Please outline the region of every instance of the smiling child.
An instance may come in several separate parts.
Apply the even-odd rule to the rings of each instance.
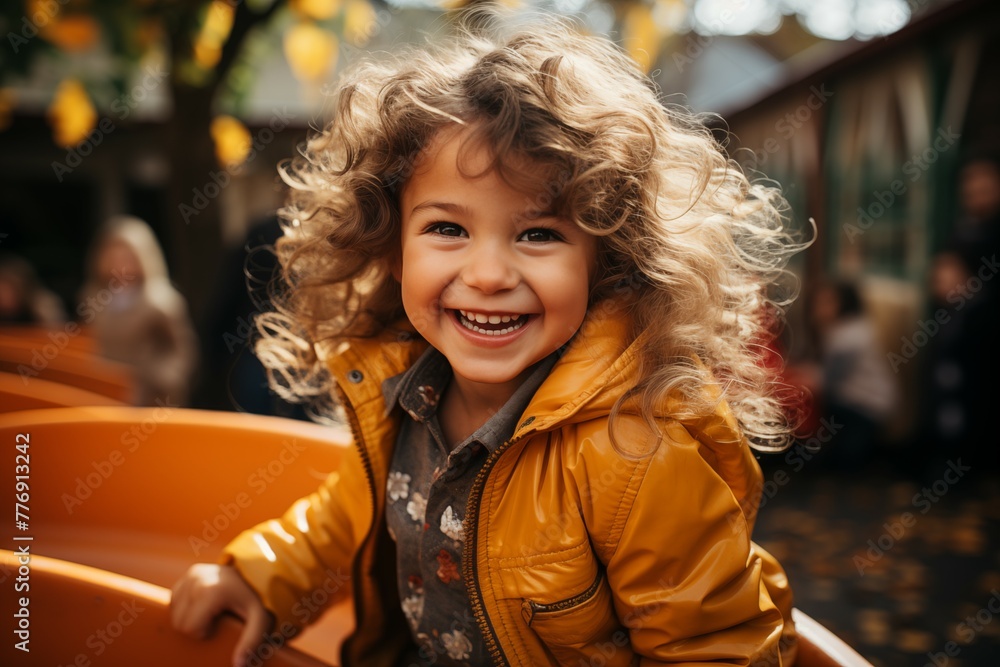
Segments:
[[[551,16],[506,34],[501,21],[489,20],[443,44],[356,66],[338,88],[335,118],[284,172],[293,189],[277,251],[288,283],[277,312],[262,317],[259,352],[277,387],[290,397],[317,399],[350,425],[356,442],[339,470],[280,518],[250,529],[228,545],[220,565],[195,565],[174,587],[173,616],[179,630],[203,636],[219,613],[229,610],[247,621],[233,661],[242,665],[269,631],[288,636],[312,619],[300,606],[330,571],[350,571],[357,628],[338,657],[342,665],[771,665],[790,664],[795,639],[787,580],[775,560],[750,540],[762,479],[751,448],[780,449],[789,435],[780,407],[771,395],[772,371],[758,361],[771,304],[766,291],[796,246],[784,226],[778,192],[749,183],[694,117],[663,105],[651,83],[617,47]]]

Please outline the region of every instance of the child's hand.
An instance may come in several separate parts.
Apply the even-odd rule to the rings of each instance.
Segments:
[[[210,636],[216,618],[224,612],[231,612],[244,620],[245,626],[236,646],[233,656],[233,667],[244,667],[248,655],[261,641],[272,625],[272,617],[262,604],[256,594],[232,567],[207,564],[194,564],[174,586],[170,603],[172,623],[177,630],[200,639]]]

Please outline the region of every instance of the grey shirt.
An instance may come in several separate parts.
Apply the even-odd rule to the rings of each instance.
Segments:
[[[400,665],[481,665],[489,663],[481,633],[472,614],[462,562],[466,527],[463,523],[471,486],[487,457],[512,435],[521,414],[558,359],[558,352],[542,360],[499,411],[454,449],[447,444],[437,416],[437,405],[453,373],[445,356],[431,347],[406,372],[385,381],[382,387],[387,406],[399,405],[404,413],[390,468],[386,492],[387,526],[397,548],[397,573],[401,605],[417,647],[406,655]]]

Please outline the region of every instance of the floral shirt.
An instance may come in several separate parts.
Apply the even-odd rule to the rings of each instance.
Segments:
[[[478,626],[472,614],[462,564],[466,528],[463,522],[471,486],[488,455],[513,434],[518,419],[558,358],[558,352],[541,361],[504,406],[468,438],[453,448],[447,444],[437,417],[437,404],[453,373],[445,356],[430,347],[409,370],[382,383],[387,406],[399,404],[410,419],[403,418],[392,460],[387,484],[386,509],[388,530],[397,547],[397,574],[402,609],[409,623],[416,647],[406,655],[399,665],[419,667],[426,665],[483,665],[489,662]]]

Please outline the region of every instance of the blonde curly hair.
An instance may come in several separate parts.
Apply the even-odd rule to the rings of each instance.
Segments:
[[[696,418],[714,410],[719,400],[726,400],[753,447],[778,450],[789,442],[791,428],[775,392],[775,372],[761,363],[770,318],[790,299],[772,294],[789,255],[802,248],[786,225],[786,203],[777,188],[752,185],[734,162],[727,159],[702,118],[664,103],[654,84],[627,55],[607,39],[581,34],[570,20],[549,16],[516,27],[492,14],[466,14],[455,35],[429,46],[361,62],[345,74],[335,94],[333,121],[304,145],[300,156],[281,167],[292,194],[281,215],[285,236],[275,245],[286,285],[275,295],[276,311],[260,316],[258,352],[277,391],[291,400],[329,399],[331,384],[315,346],[376,335],[404,316],[399,286],[390,271],[400,240],[399,190],[416,167],[429,140],[443,128],[464,125],[492,151],[492,166],[507,183],[533,193],[540,210],[553,210],[599,238],[598,276],[592,289],[591,305],[610,298],[627,307],[637,339],[641,331],[642,372],[628,398],[638,400],[649,422],[667,395],[683,397],[684,417]],[[523,182],[524,158],[545,170],[547,186]]]

